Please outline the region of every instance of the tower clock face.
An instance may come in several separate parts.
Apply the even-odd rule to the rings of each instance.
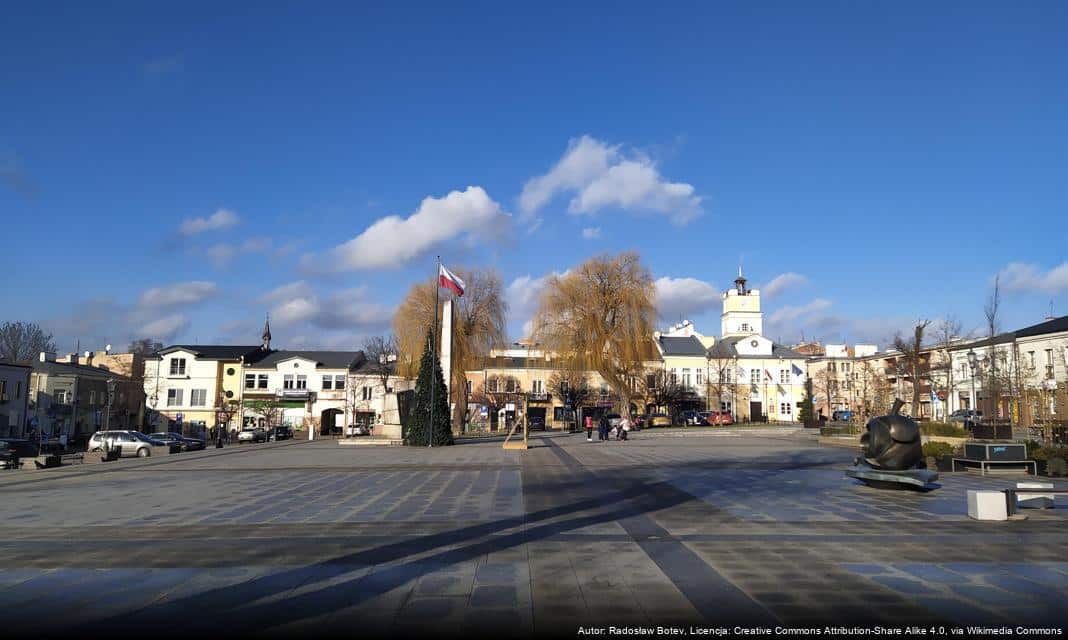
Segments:
[[[758,347],[759,342],[757,341],[759,340],[753,339],[755,340],[751,340],[750,345],[754,348]]]

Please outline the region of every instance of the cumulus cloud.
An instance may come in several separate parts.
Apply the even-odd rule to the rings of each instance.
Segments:
[[[796,287],[806,284],[808,280],[805,276],[792,272],[788,272],[779,275],[774,278],[764,286],[760,287],[761,296],[765,299],[770,299],[779,296],[787,290]]]
[[[562,272],[555,272],[539,277],[526,275],[515,278],[506,288],[505,296],[509,303],[509,315],[515,319],[522,320],[522,332],[524,337],[530,336],[533,331],[533,318],[540,303],[542,293],[549,278],[554,276],[563,277],[570,271],[566,270]]]
[[[832,306],[832,301],[821,298],[817,298],[806,304],[798,306],[786,305],[771,313],[768,317],[768,321],[769,325],[780,326],[795,322],[799,319],[817,312],[826,310]]]
[[[377,329],[385,327],[392,320],[393,308],[371,301],[367,287],[357,287],[334,292],[328,295],[321,295],[304,280],[283,285],[263,295],[259,300],[271,305],[271,319],[276,326],[297,327],[304,325],[320,329],[337,330],[354,328]]]
[[[240,220],[236,213],[227,209],[220,209],[207,218],[202,217],[188,218],[182,221],[179,230],[182,236],[192,236],[206,231],[223,229],[231,227],[237,224]]]
[[[591,228],[584,228],[582,231],[582,237],[585,239],[595,239],[600,237],[601,233],[601,227],[593,227]]]
[[[217,267],[223,267],[235,258],[243,254],[271,254],[275,257],[281,257],[292,252],[294,246],[290,244],[275,248],[273,241],[269,238],[263,237],[254,237],[239,243],[217,243],[206,248],[203,254]]]
[[[356,237],[330,251],[326,257],[305,256],[301,263],[314,270],[320,264],[331,264],[330,270],[354,270],[399,267],[446,241],[465,235],[469,238],[498,239],[506,235],[510,215],[480,187],[470,186],[463,191],[453,191],[442,198],[426,197],[413,214],[406,218],[394,215],[379,219]]]
[[[702,313],[720,304],[721,294],[712,284],[693,278],[680,278],[660,277],[655,282],[657,312],[660,318],[666,320],[675,320],[681,317],[685,318]]]
[[[702,213],[701,200],[692,184],[670,182],[663,178],[651,158],[637,151],[624,152],[621,145],[610,145],[584,134],[581,138],[571,140],[563,156],[546,174],[529,179],[518,198],[522,222],[537,223],[537,213],[555,197],[563,193],[573,194],[567,209],[572,214],[593,214],[604,209],[616,208],[628,211],[665,214],[676,224],[685,224]]]
[[[166,342],[173,340],[176,336],[188,330],[191,323],[188,317],[183,314],[179,313],[158,318],[151,321],[137,329],[137,335],[150,336],[161,341]]]
[[[1046,271],[1039,265],[1016,262],[1011,263],[999,272],[1000,283],[1007,291],[1057,293],[1068,290],[1068,261]]]
[[[214,282],[200,281],[191,281],[152,288],[143,292],[139,298],[138,305],[144,307],[169,307],[194,304],[201,302],[217,294],[219,289]]]

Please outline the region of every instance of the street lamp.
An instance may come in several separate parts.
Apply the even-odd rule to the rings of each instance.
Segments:
[[[967,354],[967,358],[970,369],[971,377],[972,396],[971,401],[972,406],[970,407],[973,412],[973,416],[976,412],[975,406],[976,408],[977,401],[975,389],[975,373],[978,359],[974,350],[970,349]]]
[[[107,387],[107,408],[105,418],[105,431],[109,430],[110,422],[111,408],[116,385],[116,381],[112,378],[108,378],[106,383]]]

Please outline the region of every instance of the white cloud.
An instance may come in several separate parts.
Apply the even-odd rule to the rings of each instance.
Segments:
[[[222,229],[234,226],[239,222],[239,217],[233,211],[226,209],[220,209],[207,218],[200,217],[185,219],[180,226],[180,233],[184,236],[189,236],[201,233],[205,231]]]
[[[371,329],[383,328],[392,320],[393,311],[391,307],[372,301],[366,287],[356,287],[335,292],[325,296],[319,295],[306,281],[296,281],[279,287],[262,296],[260,300],[271,305],[271,321],[278,326],[285,327],[310,326],[318,329],[337,330],[358,328]]]
[[[138,335],[151,337],[164,342],[172,341],[175,337],[188,329],[190,325],[190,321],[188,317],[180,313],[162,317],[152,321],[140,327],[137,331]]]
[[[356,237],[330,251],[326,257],[305,256],[301,262],[307,267],[313,269],[322,264],[329,265],[329,270],[352,270],[399,267],[442,243],[462,235],[486,239],[502,237],[507,231],[507,223],[510,217],[481,187],[469,186],[465,191],[453,191],[442,198],[427,197],[410,217],[390,216],[378,220]]]
[[[1000,284],[1008,291],[1030,291],[1050,293],[1059,293],[1068,289],[1068,260],[1048,271],[1043,271],[1040,265],[1015,262],[1009,264],[999,272]]]
[[[549,278],[553,276],[563,277],[570,271],[566,270],[562,272],[556,272],[540,277],[534,277],[529,274],[515,278],[506,288],[505,296],[509,303],[509,315],[514,318],[523,320],[522,331],[524,337],[529,337],[533,330],[533,318],[538,308],[546,284]]]
[[[832,307],[832,302],[821,298],[817,298],[804,305],[798,306],[786,305],[771,313],[768,317],[768,325],[780,327],[797,321],[801,318]]]
[[[591,228],[584,228],[582,231],[582,237],[585,239],[595,239],[600,237],[601,231],[601,227],[593,227]]]
[[[685,318],[702,313],[718,305],[721,300],[721,294],[712,284],[693,278],[678,278],[662,277],[655,280],[656,298],[656,305],[659,318],[666,320],[677,320],[680,316]]]
[[[571,140],[565,153],[547,174],[528,179],[519,197],[521,220],[528,223],[537,223],[537,212],[561,193],[574,193],[567,210],[574,214],[593,214],[603,209],[614,208],[637,212],[652,212],[668,215],[675,224],[685,224],[702,213],[701,200],[691,184],[669,182],[662,177],[651,158],[639,152],[624,153],[620,145],[612,146],[585,135],[580,138]]]
[[[788,272],[779,275],[774,278],[764,286],[760,287],[761,296],[765,299],[773,298],[781,294],[791,288],[805,284],[809,281],[805,276],[792,272]]]
[[[137,304],[142,307],[169,307],[196,304],[217,294],[219,289],[214,282],[198,281],[192,281],[148,289],[142,293]]]
[[[205,254],[212,263],[217,266],[222,266],[226,264],[237,255],[238,249],[232,245],[224,243],[220,243],[210,246],[205,250]]]

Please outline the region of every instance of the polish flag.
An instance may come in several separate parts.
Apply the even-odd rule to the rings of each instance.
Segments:
[[[766,376],[769,381],[773,381],[773,377],[769,370],[765,368],[764,372]]]
[[[465,288],[465,283],[457,276],[451,272],[443,265],[439,265],[439,287],[447,288],[453,291],[459,297],[463,296]]]

